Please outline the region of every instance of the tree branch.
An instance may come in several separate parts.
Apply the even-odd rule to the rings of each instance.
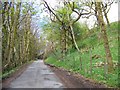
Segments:
[[[58,21],[62,22],[59,17],[55,14],[49,6],[47,2],[44,0],[43,0],[48,10],[56,17]]]

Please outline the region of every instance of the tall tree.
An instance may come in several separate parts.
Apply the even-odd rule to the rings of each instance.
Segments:
[[[79,51],[80,51],[78,47],[77,43],[75,39],[75,33],[74,35],[73,25],[79,20],[82,15],[85,15],[90,14],[90,11],[84,10],[84,9],[80,7],[80,8],[77,6],[78,2],[66,1],[63,2],[63,7],[57,10],[56,9],[56,13],[54,9],[50,8],[50,7],[46,1],[44,0],[45,6],[49,11],[50,13],[50,17],[52,13],[53,16],[57,21],[58,22],[61,24],[62,30],[60,31],[64,32],[61,34],[65,36],[61,36],[62,38],[62,42],[64,42],[64,45],[62,47],[64,46],[65,48],[63,50],[66,48],[66,32],[68,31],[70,34],[72,38],[72,42],[74,43],[75,48]],[[73,13],[76,13],[78,15],[77,18],[74,19],[71,17]],[[54,21],[56,20],[51,20]]]
[[[39,40],[35,34],[34,36],[34,34],[31,27],[32,19],[32,15],[34,15],[36,13],[34,9],[32,7],[31,3],[13,2],[4,2],[2,12],[2,64],[3,62],[2,67],[3,73],[7,72],[5,71],[9,71],[13,68],[20,66],[20,65],[25,63],[29,61],[34,59],[36,56],[38,52],[39,46]]]
[[[98,21],[101,29],[102,37],[104,42],[104,46],[106,54],[106,57],[108,65],[108,70],[109,72],[113,71],[113,67],[112,56],[110,50],[108,39],[106,31],[106,28],[105,23],[103,18],[102,9],[102,2],[96,2],[95,5],[96,8],[98,13]]]

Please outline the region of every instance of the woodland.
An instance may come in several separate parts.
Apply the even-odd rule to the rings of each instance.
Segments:
[[[2,61],[1,78],[6,78],[12,73],[16,71],[19,67],[27,63],[37,60],[38,58],[43,59],[45,63],[53,65],[60,68],[63,68],[72,72],[77,73],[84,76],[84,77],[92,79],[98,82],[103,83],[110,87],[120,87],[119,76],[119,68],[118,55],[118,51],[119,43],[118,45],[119,33],[118,35],[119,27],[119,21],[114,22],[110,22],[109,19],[108,14],[111,8],[111,5],[116,2],[96,2],[98,1],[91,2],[87,2],[80,0],[64,0],[58,1],[57,5],[53,7],[49,4],[47,0],[41,0],[38,6],[42,10],[35,9],[35,2],[2,2],[2,9],[0,9],[1,21],[2,33],[0,42],[2,42],[2,47],[1,51]],[[40,14],[47,13],[42,19],[46,22],[42,25],[36,23],[35,18],[39,10]],[[78,20],[84,19],[88,19],[93,16],[95,18],[93,27],[90,28],[87,22],[82,23]],[[37,19],[40,20],[41,18]]]

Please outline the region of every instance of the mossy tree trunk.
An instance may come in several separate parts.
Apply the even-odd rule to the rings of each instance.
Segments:
[[[102,9],[102,2],[96,2],[96,5],[95,3],[98,13],[98,20],[101,30],[103,40],[104,44],[104,45],[106,56],[107,61],[108,65],[108,72],[112,72],[113,71],[113,67],[112,56],[110,50],[108,39],[106,31],[106,28],[105,23],[103,18]]]

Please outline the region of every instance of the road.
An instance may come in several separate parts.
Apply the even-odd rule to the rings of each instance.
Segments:
[[[63,88],[65,87],[61,82],[60,80],[49,67],[46,66],[42,60],[37,60],[39,61],[35,61],[30,65],[28,67],[20,76],[11,82],[9,87],[12,88]]]

